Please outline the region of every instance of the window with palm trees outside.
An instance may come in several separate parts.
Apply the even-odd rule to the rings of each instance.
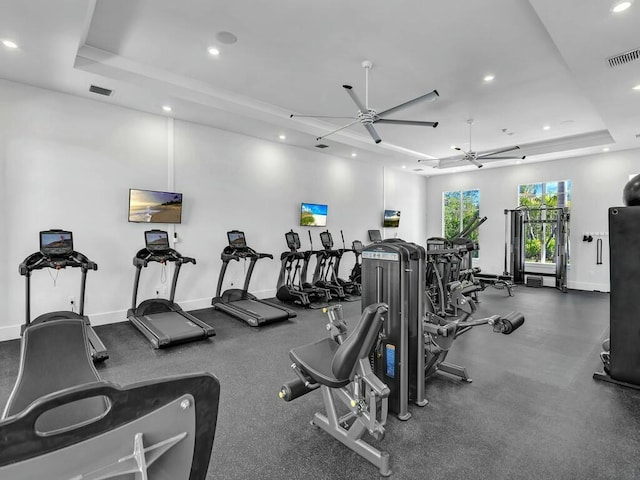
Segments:
[[[560,212],[559,208],[571,208],[571,180],[561,180],[519,185],[518,195],[519,199],[519,207],[529,209],[528,219],[525,232],[525,261],[533,263],[555,263],[556,233],[555,231],[557,217]]]
[[[479,189],[470,190],[443,192],[443,237],[448,238],[453,238],[473,221],[479,213],[480,193]],[[479,243],[479,233],[477,229],[469,235],[469,239],[475,243]],[[472,258],[478,258],[478,249],[472,252]]]

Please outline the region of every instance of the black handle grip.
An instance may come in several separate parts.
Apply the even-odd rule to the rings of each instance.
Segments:
[[[281,399],[288,402],[295,399],[300,397],[318,388],[320,384],[315,384],[307,386],[305,384],[300,378],[297,378],[282,385],[282,386],[278,394]]]

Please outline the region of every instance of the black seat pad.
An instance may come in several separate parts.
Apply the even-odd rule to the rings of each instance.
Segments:
[[[317,383],[333,388],[340,388],[349,384],[350,378],[340,379],[335,378],[332,371],[332,363],[334,355],[340,345],[329,337],[314,343],[295,348],[290,351],[290,358],[310,377]]]

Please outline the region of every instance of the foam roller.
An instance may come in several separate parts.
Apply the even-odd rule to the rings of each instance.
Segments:
[[[301,379],[297,378],[282,385],[278,395],[283,400],[288,402],[295,399],[300,397],[316,389],[319,385],[315,385],[305,386],[305,383]]]
[[[523,325],[525,320],[524,315],[520,312],[511,312],[502,318],[503,329],[502,333],[507,335],[511,333]]]

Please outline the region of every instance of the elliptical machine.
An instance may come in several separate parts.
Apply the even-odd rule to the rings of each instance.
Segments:
[[[312,280],[313,285],[322,288],[328,289],[331,293],[332,297],[336,297],[338,300],[351,301],[356,300],[346,294],[344,288],[339,282],[335,273],[334,266],[336,260],[340,255],[338,251],[332,250],[333,244],[329,230],[321,232],[320,236],[323,247],[323,250],[314,251],[316,258],[316,265]],[[309,237],[312,250],[313,252],[313,244],[310,230]]]
[[[53,229],[40,232],[40,251],[30,255],[19,265],[19,273],[25,277],[26,320],[21,329],[21,335],[31,325],[62,319],[81,319],[84,323],[90,350],[90,354],[94,362],[101,362],[109,357],[106,348],[91,326],[89,319],[84,313],[84,304],[86,284],[86,275],[89,270],[97,270],[98,266],[81,253],[74,250],[72,231],[58,229]],[[31,273],[35,270],[40,270],[46,268],[52,268],[58,271],[67,267],[80,268],[82,273],[79,299],[78,312],[70,311],[59,311],[46,313],[39,316],[31,322],[30,299],[30,285]]]
[[[308,261],[312,253],[311,251],[303,252],[297,251],[301,246],[299,235],[292,230],[284,234],[289,251],[281,253],[281,268],[278,280],[276,296],[279,300],[296,304],[306,308],[317,309],[323,308],[328,306],[328,302],[331,298],[329,290],[311,285],[305,281]]]

